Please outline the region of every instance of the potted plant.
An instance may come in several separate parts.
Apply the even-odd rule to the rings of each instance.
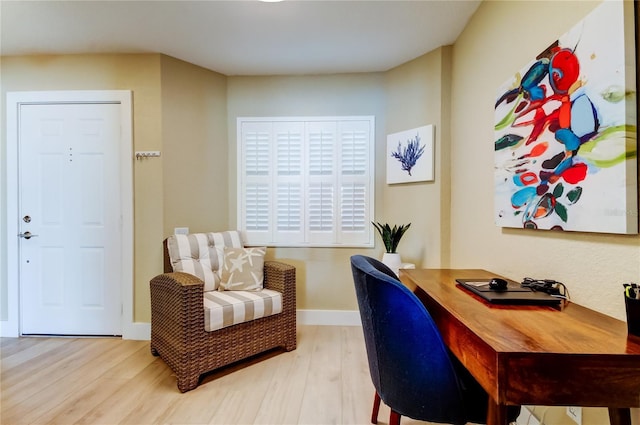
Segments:
[[[401,265],[401,261],[400,254],[396,252],[398,245],[403,235],[407,231],[411,224],[403,225],[395,225],[392,227],[387,223],[384,224],[373,222],[372,223],[380,235],[385,246],[386,251],[381,261],[397,274]]]

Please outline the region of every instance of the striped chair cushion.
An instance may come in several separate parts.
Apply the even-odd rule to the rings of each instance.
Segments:
[[[215,246],[227,247],[242,248],[243,244],[242,238],[239,231],[227,231],[217,233],[198,233],[186,235],[172,235],[167,240],[168,251],[172,266],[174,271],[180,271],[194,275],[204,281],[204,291],[210,291],[217,290],[220,282],[220,274],[219,270],[223,260],[224,259],[219,257]]]
[[[276,291],[267,289],[259,291],[232,291],[218,292],[216,291],[204,293],[205,327],[205,331],[213,331],[236,324],[245,322],[267,316],[277,314],[282,312],[282,294]]]

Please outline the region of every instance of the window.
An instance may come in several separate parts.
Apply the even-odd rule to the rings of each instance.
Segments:
[[[372,247],[373,243],[371,220],[374,204],[374,117],[295,117],[291,118],[238,118],[238,222],[247,239],[247,244],[278,246],[327,246]]]

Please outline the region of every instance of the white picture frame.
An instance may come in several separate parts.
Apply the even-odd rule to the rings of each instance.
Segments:
[[[426,125],[420,127],[387,135],[386,163],[387,165],[387,184],[414,183],[412,182],[434,181],[434,125]]]

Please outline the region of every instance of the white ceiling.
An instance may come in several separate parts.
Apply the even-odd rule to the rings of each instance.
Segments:
[[[0,0],[0,55],[103,53],[162,53],[228,75],[312,74],[385,71],[439,47],[453,43],[479,5],[482,0],[416,0],[410,1],[388,0],[324,1],[302,0],[287,0],[277,3],[265,3],[254,0],[207,1],[17,1]]]

